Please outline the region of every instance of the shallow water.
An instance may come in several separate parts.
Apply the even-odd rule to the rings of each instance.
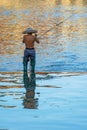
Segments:
[[[36,74],[36,87],[34,99],[30,97],[26,98],[26,92],[23,86],[24,86],[22,80],[22,73],[1,73],[0,78],[0,129],[7,130],[22,130],[26,129],[37,130],[59,130],[71,130],[75,129],[75,130],[79,129],[80,130],[86,130],[87,128],[87,92],[87,73],[60,73]],[[32,95],[34,93],[32,93],[28,95]]]
[[[87,4],[86,0],[7,0],[0,1],[0,28],[1,32],[0,37],[0,130],[62,130],[86,130],[87,128],[87,93],[87,55],[86,35],[87,31],[86,27],[87,25],[87,8],[86,10]],[[28,27],[32,27],[38,30],[38,36],[41,37],[39,45],[35,44],[36,52],[36,77],[34,85],[36,81],[36,89],[28,92],[26,90],[23,82],[22,61],[24,46],[22,43],[22,32]],[[64,21],[60,26],[56,25],[62,21]],[[51,30],[46,33],[50,28]],[[63,20],[67,19],[66,21]]]
[[[22,43],[22,36],[23,38],[22,32],[28,27],[32,27],[38,30],[38,37],[42,36],[40,39],[41,44],[37,45],[36,43],[36,50],[37,54],[36,59],[36,71],[46,71],[50,72],[54,71],[61,72],[83,72],[87,71],[87,42],[86,38],[87,30],[86,28],[87,24],[87,4],[86,0],[54,0],[48,1],[50,0],[36,0],[38,1],[32,0],[8,0],[0,1],[0,28],[1,32],[0,41],[0,71],[22,71],[22,61],[24,46]],[[61,25],[60,26],[56,26],[56,24],[60,23],[62,21],[64,21]],[[47,33],[45,33],[45,32],[50,29],[52,30]],[[67,18],[68,18],[65,22],[64,20]]]

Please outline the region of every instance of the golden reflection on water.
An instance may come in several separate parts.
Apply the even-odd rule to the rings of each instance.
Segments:
[[[62,5],[67,6],[71,4],[71,1],[69,0],[61,0]]]
[[[82,0],[58,0],[43,0],[45,1],[37,0],[13,0],[4,0],[2,1],[0,0],[0,2],[1,10],[0,8],[1,15],[0,30],[1,28],[0,47],[1,49],[0,54],[22,54],[24,46],[22,46],[22,33],[24,29],[30,26],[33,27],[38,30],[39,35],[43,34],[46,31],[52,27],[54,27],[54,29],[42,37],[41,42],[42,43],[39,47],[39,48],[43,48],[43,50],[55,47],[53,46],[54,42],[56,47],[57,46],[59,45],[60,47],[61,48],[56,51],[60,51],[59,52],[66,48],[65,42],[63,39],[60,46],[61,36],[62,37],[64,38],[73,40],[74,37],[77,32],[79,36],[84,36],[85,34],[85,30],[86,26],[84,23],[87,21],[83,18],[78,18],[78,20],[77,20],[73,22],[68,20],[66,23],[67,24],[63,24],[59,27],[55,27],[55,24],[60,22],[60,21],[65,19],[68,16],[74,13],[74,11],[73,7],[79,7],[79,9],[80,9],[86,5],[86,1]],[[49,54],[45,52],[46,55],[50,55]],[[78,12],[78,10],[74,10],[77,12]],[[43,44],[43,43],[47,43],[48,44]],[[80,13],[84,13],[84,10],[83,12]],[[50,46],[48,45],[49,43],[50,45]],[[62,45],[62,49],[61,47]]]

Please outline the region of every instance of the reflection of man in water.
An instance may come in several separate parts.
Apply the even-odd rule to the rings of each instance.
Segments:
[[[34,90],[30,91],[26,91],[25,98],[23,102],[24,108],[31,109],[37,109],[38,107],[38,99],[36,99],[34,98],[35,94]]]
[[[26,89],[26,91],[30,91],[35,90],[36,84],[36,74],[34,72],[29,74],[31,75],[28,77],[28,73],[24,72],[23,76],[24,86]]]
[[[34,30],[31,28],[29,28],[27,29],[22,33],[27,35],[24,35],[23,39],[23,43],[25,43],[25,48],[24,53],[23,64],[24,72],[27,72],[27,66],[29,60],[30,62],[31,72],[34,72],[35,70],[35,53],[34,44],[35,42],[39,43],[39,41],[37,37],[37,33],[36,35],[37,31],[38,30]],[[31,35],[34,33],[35,33],[35,35]]]

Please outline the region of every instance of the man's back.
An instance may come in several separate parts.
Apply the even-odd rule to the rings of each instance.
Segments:
[[[34,42],[37,41],[35,42],[39,43],[39,39],[38,41],[37,36],[33,36],[32,34],[26,34],[28,35],[24,35],[23,39],[23,43],[25,43],[25,47],[28,48],[34,48]]]

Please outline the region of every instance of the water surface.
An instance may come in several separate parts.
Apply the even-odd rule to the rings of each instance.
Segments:
[[[78,130],[76,129],[82,130],[86,130],[87,128],[87,78],[87,73],[54,73],[40,74],[36,74],[36,86],[35,95],[33,98],[33,93],[29,92],[30,93],[26,93],[25,89],[23,88],[22,75],[21,73],[7,73],[7,75],[5,71],[5,73],[1,73],[0,78],[0,129],[7,130],[22,130],[26,129],[37,130],[59,130],[74,130],[72,129]],[[27,94],[27,99],[26,97]]]
[[[32,27],[38,30],[38,37],[42,36],[40,39],[40,44],[35,46],[37,54],[36,61],[36,71],[46,71],[50,72],[54,71],[61,72],[83,72],[87,71],[87,42],[86,38],[87,30],[86,28],[87,24],[87,4],[86,0],[54,0],[49,0],[51,1],[45,0],[36,0],[38,1],[32,0],[8,0],[0,1],[0,28],[1,32],[0,37],[0,71],[22,71],[22,61],[24,46],[24,44],[22,44],[22,36],[23,38],[22,32],[28,27]],[[59,22],[64,20],[69,17],[70,18],[63,22],[60,26],[56,26]],[[47,33],[45,33],[45,32],[50,29],[52,30]]]
[[[87,81],[87,42],[86,38],[87,30],[86,28],[87,24],[87,4],[86,0],[0,0],[0,54],[0,130],[78,130],[86,130],[87,128]],[[36,52],[36,78],[33,79],[33,83],[30,85],[36,85],[35,91],[26,91],[25,86],[23,82],[23,67],[22,62],[24,46],[22,42],[23,32],[27,27],[32,27],[38,30],[38,37],[40,37],[40,44],[35,44]],[[59,27],[58,24],[62,21],[64,21]]]

